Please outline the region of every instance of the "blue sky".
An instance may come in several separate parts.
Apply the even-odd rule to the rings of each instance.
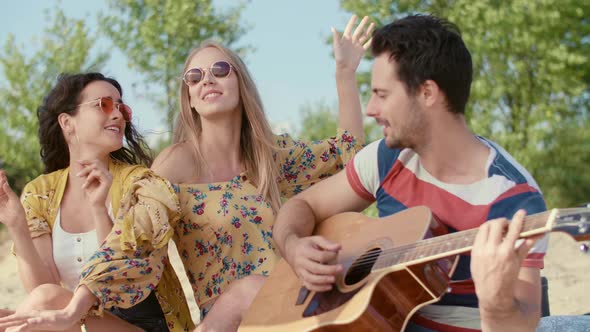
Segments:
[[[251,0],[242,15],[242,22],[252,27],[238,43],[254,46],[255,51],[247,55],[245,60],[259,88],[270,122],[279,127],[298,126],[301,120],[300,111],[302,105],[322,100],[334,106],[337,100],[334,73],[334,63],[331,54],[331,46],[324,42],[330,34],[330,27],[334,26],[341,31],[348,20],[349,14],[341,10],[338,0]],[[14,34],[18,44],[31,45],[34,36],[41,36],[46,25],[44,10],[57,5],[64,9],[67,16],[77,18],[87,18],[87,25],[96,32],[95,12],[106,9],[106,1],[86,1],[64,0],[60,1],[20,0],[3,3],[0,13],[0,46],[3,45],[9,33]],[[155,109],[154,105],[142,99],[140,91],[132,90],[131,85],[138,82],[136,73],[127,67],[127,60],[119,51],[113,51],[110,59],[103,71],[119,80],[123,86],[125,93],[125,100],[134,108],[134,120],[144,134],[153,139],[162,128],[162,112]],[[214,5],[219,8],[225,8],[233,5],[236,1],[226,0],[213,0]],[[98,48],[111,47],[110,40],[104,39],[99,42]],[[3,80],[0,72],[0,85],[6,87],[7,83]]]

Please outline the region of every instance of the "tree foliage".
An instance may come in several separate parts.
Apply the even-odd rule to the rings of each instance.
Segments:
[[[38,122],[36,113],[44,95],[49,91],[60,73],[99,70],[109,57],[106,53],[95,53],[91,52],[97,36],[92,35],[82,19],[78,20],[66,17],[61,9],[46,12],[47,19],[50,23],[41,38],[34,40],[34,50],[29,50],[19,44],[13,35],[9,35],[0,52],[0,65],[2,69],[4,81],[7,85],[0,86],[0,116],[3,120],[0,124],[0,158],[4,163],[9,180],[16,190],[20,191],[24,184],[42,173],[42,165],[39,153],[40,149],[37,136]]]
[[[590,179],[584,171],[590,158],[589,136],[584,129],[590,125],[588,110],[590,99],[590,63],[588,59],[590,48],[590,2],[571,0],[542,0],[533,2],[525,0],[496,1],[442,0],[341,0],[341,6],[352,13],[371,16],[379,26],[413,13],[431,13],[457,24],[472,55],[474,64],[474,79],[468,111],[468,121],[474,132],[490,138],[506,148],[515,158],[531,171],[545,192],[549,206],[573,205],[590,199]],[[365,76],[363,84],[369,84]]]
[[[101,16],[102,27],[113,42],[127,57],[131,68],[143,74],[147,87],[152,86],[164,89],[163,94],[150,97],[164,113],[168,131],[172,132],[174,117],[179,109],[178,94],[184,62],[191,49],[208,39],[216,39],[228,46],[233,46],[246,30],[238,23],[244,5],[242,4],[224,11],[217,10],[213,5],[211,0],[113,0],[108,3],[112,13]]]
[[[300,111],[302,114],[302,122],[299,137],[308,140],[321,140],[335,135],[338,127],[338,118],[336,106],[332,106],[324,100],[321,100],[313,103],[308,103],[302,106]],[[367,119],[364,125],[365,138],[365,142],[368,143],[381,138],[381,133],[380,129],[372,119]]]
[[[336,106],[330,106],[326,101],[322,100],[314,103],[308,103],[300,108],[303,118],[299,138],[307,140],[321,140],[335,135],[338,127],[338,118]],[[379,126],[371,119],[367,119],[364,126],[365,138],[365,142],[369,143],[381,138],[381,131]],[[369,216],[374,217],[378,216],[378,212],[374,203],[368,208],[363,213]]]

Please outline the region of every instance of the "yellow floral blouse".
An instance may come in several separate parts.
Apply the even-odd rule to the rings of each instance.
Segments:
[[[247,174],[240,174],[229,181],[204,184],[179,184],[173,186],[179,198],[182,215],[178,221],[171,220],[171,226],[175,229],[174,238],[199,305],[219,296],[233,280],[252,274],[268,275],[280,255],[272,239],[272,230],[275,216],[268,201],[259,195],[257,189],[248,179]],[[311,142],[297,141],[286,135],[276,136],[275,162],[280,171],[278,181],[282,196],[288,198],[300,192],[321,179],[329,176],[344,168],[345,164],[361,147],[361,143],[345,131],[339,130],[337,136],[326,140]],[[111,292],[112,296],[128,299],[143,292],[142,297],[152,287],[158,283],[155,273],[145,274],[149,282],[135,283],[132,291],[122,291],[120,287],[112,287],[113,280],[121,280],[123,274],[134,270],[136,265],[148,269],[154,269],[157,262],[165,258],[166,252],[156,250],[146,241],[146,245],[137,249],[135,257],[131,259],[118,256],[118,246],[108,243],[102,248],[112,248],[104,254],[109,256],[108,260],[99,258],[89,264],[101,264],[101,273],[96,267],[87,278],[104,282],[104,291]]]
[[[171,331],[192,331],[193,325],[187,303],[176,275],[166,256],[167,244],[173,233],[169,223],[179,219],[179,206],[177,197],[169,183],[142,166],[133,166],[112,160],[109,164],[109,171],[113,177],[110,195],[115,219],[113,229],[99,250],[92,257],[89,263],[84,267],[80,283],[85,285],[101,300],[95,313],[101,314],[103,309],[115,306],[123,308],[128,308],[142,301],[154,289]],[[46,234],[50,234],[64,193],[68,177],[69,169],[65,168],[49,174],[40,176],[26,185],[21,197],[30,233],[33,238]],[[124,262],[128,265],[120,274],[112,259],[117,259],[116,263]],[[145,255],[140,262],[133,259],[140,254]],[[149,260],[150,254],[158,259]]]

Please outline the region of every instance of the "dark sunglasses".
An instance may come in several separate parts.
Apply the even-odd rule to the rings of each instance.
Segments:
[[[221,78],[226,77],[231,73],[233,67],[229,62],[225,61],[217,61],[210,66],[209,70],[210,74],[217,78]],[[192,86],[198,83],[205,77],[205,73],[203,69],[196,67],[197,68],[192,68],[186,71],[183,77],[183,80],[187,86]]]
[[[132,116],[132,112],[131,108],[127,105],[123,103],[119,103],[114,101],[111,97],[101,97],[94,100],[82,103],[77,105],[78,106],[86,105],[96,103],[103,112],[108,115],[112,113],[115,107],[121,112],[124,118],[127,122],[131,122]]]

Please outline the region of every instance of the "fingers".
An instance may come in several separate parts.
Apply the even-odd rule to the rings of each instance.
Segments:
[[[103,183],[107,181],[107,176],[102,171],[98,170],[93,170],[86,176],[86,180],[81,187],[83,189],[87,188],[94,182]]]
[[[16,326],[7,328],[5,331],[6,332],[22,332],[29,331],[29,329],[27,329],[27,323],[23,323],[23,324]]]
[[[5,330],[5,332],[23,332],[32,331],[32,330],[28,325],[26,322],[20,325],[11,327]]]
[[[365,34],[359,39],[360,44],[364,43],[363,45],[363,49],[367,51],[370,47],[372,42],[372,34],[375,27],[375,23],[371,23]]]
[[[544,237],[544,234],[541,235],[529,238],[522,242],[520,246],[516,249],[519,260],[521,262],[524,260],[534,245],[538,240]]]
[[[18,327],[24,325],[22,324],[26,325],[27,319],[31,317],[30,316],[17,313],[13,313],[13,314],[0,318],[0,331],[2,331],[10,327]]]
[[[3,182],[1,186],[1,188],[5,195],[7,195],[9,199],[14,200],[18,200],[18,196],[11,188],[8,182]]]
[[[341,248],[340,244],[328,240],[320,236],[311,237],[300,239],[295,250],[296,254],[295,256],[294,269],[297,274],[306,288],[313,291],[326,291],[332,288],[333,283],[336,281],[336,275],[342,271],[342,266],[338,264],[324,264],[336,260],[338,252]]]
[[[341,245],[338,243],[330,241],[325,238],[321,236],[314,236],[309,238],[316,247],[323,250],[333,251],[337,251],[341,249]]]
[[[522,209],[517,211],[514,215],[510,224],[508,228],[508,231],[505,238],[506,245],[511,246],[509,247],[514,248],[514,244],[520,236],[524,221],[524,216],[525,218],[526,212]]]
[[[27,320],[26,325],[26,331],[52,329],[52,325],[56,323],[56,319],[53,315],[48,317],[34,317]]]
[[[338,44],[340,40],[340,36],[337,30],[333,27],[331,27],[331,29],[333,36],[332,40],[333,42],[333,48],[336,49]]]
[[[97,160],[88,161],[86,160],[82,160],[77,162],[84,167],[82,170],[75,175],[81,177],[86,177],[86,181],[83,183],[82,188],[83,189],[87,188],[95,181],[99,183],[104,183],[109,181],[111,176],[107,169]]]
[[[366,34],[364,33],[365,27],[365,26],[369,20],[369,16],[365,16],[355,30],[352,36],[353,41],[354,40],[358,40],[362,37],[365,37],[366,39]],[[356,21],[356,16],[355,19]]]
[[[364,17],[354,31],[354,33],[352,33],[357,17],[358,16],[354,15],[350,19],[341,37],[336,29],[332,27],[333,41],[339,41],[343,38],[348,39],[355,43],[361,44],[365,50],[369,48],[372,40],[371,36],[373,31],[375,27],[375,24],[371,22],[367,29],[367,25],[369,21],[369,17],[367,16]]]
[[[304,270],[302,273],[302,277],[305,282],[312,287],[316,288],[320,288],[331,287],[336,280],[335,275],[322,275],[314,274],[308,271]],[[313,289],[307,288],[311,290]]]
[[[493,246],[496,246],[503,242],[504,231],[508,225],[508,221],[504,218],[497,219],[487,222],[489,226],[488,238],[487,243]]]
[[[1,190],[7,195],[10,197],[12,192],[13,196],[14,194],[11,189],[8,182],[5,171],[4,170],[0,170],[0,190]]]
[[[489,230],[489,225],[487,222],[479,226],[474,242],[474,250],[483,246],[487,243],[488,236]]]
[[[343,37],[348,38],[350,39],[354,25],[357,19],[357,17],[356,15],[352,15],[347,24],[343,33]]]
[[[368,36],[372,36],[372,34],[375,28],[375,24],[373,21],[369,26],[369,27],[365,35]]]
[[[331,289],[336,280],[336,276],[343,268],[339,265],[325,265],[309,261],[298,269],[298,275],[305,287],[310,290],[317,291],[325,291]]]
[[[0,309],[0,317],[4,317],[9,316],[15,313],[14,311],[6,309]]]

